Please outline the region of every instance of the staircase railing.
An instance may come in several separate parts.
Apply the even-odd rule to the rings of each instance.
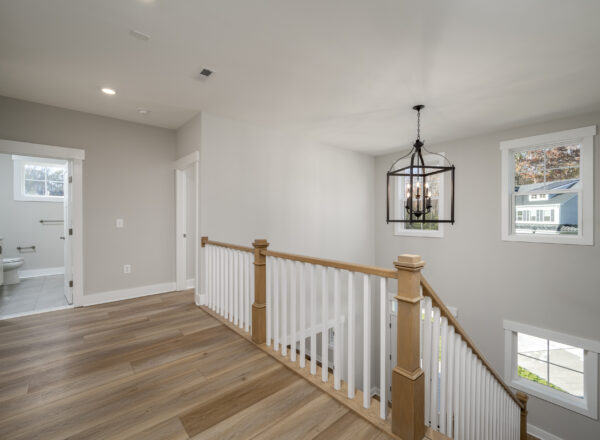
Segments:
[[[418,255],[401,255],[395,263],[395,270],[270,251],[266,240],[255,240],[251,248],[212,241],[202,236],[205,304],[210,310],[251,335],[253,341],[296,364],[304,375],[316,377],[349,400],[361,402],[364,410],[390,428],[393,433],[405,440],[423,439],[426,429],[432,429],[454,439],[526,439],[526,395],[514,394],[497,374],[421,274],[424,263]],[[396,347],[392,346],[390,314],[394,300],[397,311]],[[392,300],[388,294],[390,280],[397,280],[397,291]],[[397,356],[396,365],[389,365],[393,349]]]

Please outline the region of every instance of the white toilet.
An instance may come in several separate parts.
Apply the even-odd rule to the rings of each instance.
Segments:
[[[24,259],[19,257],[14,258],[6,258],[2,259],[3,263],[3,270],[4,274],[3,285],[7,285],[16,284],[20,282],[18,270],[24,263]]]

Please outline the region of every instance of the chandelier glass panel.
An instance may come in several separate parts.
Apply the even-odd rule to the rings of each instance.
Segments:
[[[387,222],[404,223],[449,223],[454,224],[454,194],[455,166],[448,161],[445,156],[430,152],[424,147],[424,143],[420,138],[420,113],[425,105],[417,105],[412,108],[417,111],[417,138],[408,154],[400,158],[394,162],[387,173]],[[443,182],[449,182],[450,216],[442,219],[445,195],[440,193],[440,187],[444,187]],[[409,161],[409,164],[400,168],[396,168],[399,163],[404,164]],[[427,163],[423,156],[423,151],[426,151]]]

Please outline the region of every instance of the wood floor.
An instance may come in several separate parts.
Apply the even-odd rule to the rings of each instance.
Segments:
[[[172,439],[389,439],[384,434],[329,396],[297,375],[194,305],[191,292],[165,294],[79,309],[54,312],[0,322],[0,439]]]

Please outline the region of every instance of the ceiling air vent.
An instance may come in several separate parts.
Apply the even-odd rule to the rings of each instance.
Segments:
[[[205,68],[203,68],[200,73],[201,76],[206,78],[210,77],[213,73],[213,71],[209,69]]]

